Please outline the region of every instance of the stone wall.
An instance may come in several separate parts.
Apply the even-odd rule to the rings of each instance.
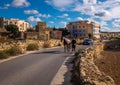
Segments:
[[[99,57],[99,53],[103,50],[103,45],[101,44],[99,45],[95,45],[97,46],[92,47],[82,50],[79,51],[77,57],[75,58],[74,65],[73,70],[74,68],[73,73],[73,80],[77,83],[74,85],[115,85],[115,83],[113,79],[109,76],[99,70],[99,68],[95,65],[94,60],[96,57]]]

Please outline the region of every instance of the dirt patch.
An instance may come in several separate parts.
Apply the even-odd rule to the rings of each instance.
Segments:
[[[101,57],[95,60],[95,64],[98,66],[99,70],[112,77],[114,80],[116,84],[116,85],[120,85],[120,51],[115,51],[111,50],[113,51],[104,51],[101,53]]]

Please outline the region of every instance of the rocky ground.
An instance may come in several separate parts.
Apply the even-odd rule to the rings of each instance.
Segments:
[[[110,50],[108,51],[104,51],[101,53],[101,57],[100,57],[95,60],[95,64],[98,66],[99,70],[112,77],[114,80],[116,84],[116,85],[120,85],[120,51]]]

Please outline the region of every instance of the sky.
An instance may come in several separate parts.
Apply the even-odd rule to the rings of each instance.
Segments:
[[[46,22],[48,27],[54,27],[59,28],[65,27],[67,23],[82,20],[88,20],[93,21],[99,23],[101,27],[101,31],[114,32],[120,32],[120,0],[0,0],[0,17],[11,18],[13,18],[28,21],[32,27],[33,26],[37,24],[35,23],[38,21],[42,21]]]

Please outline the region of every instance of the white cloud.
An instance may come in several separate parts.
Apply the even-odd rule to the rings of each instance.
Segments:
[[[111,11],[112,18],[120,18],[120,13],[119,9],[120,11],[120,6],[115,7],[111,8],[110,13]]]
[[[76,1],[78,0],[45,0],[45,2],[51,5],[60,10],[65,10],[65,9],[70,7],[68,6],[70,6]]]
[[[96,17],[101,19],[102,20],[109,20],[120,17],[120,10],[119,12],[120,6],[120,0],[107,0],[100,2],[100,0],[81,0],[83,1],[77,0],[63,0],[65,1],[59,0],[46,0],[47,3],[59,10],[63,9],[64,7],[64,11],[75,11],[79,12],[83,14],[90,15],[91,17],[95,17],[96,19]],[[104,16],[99,16],[99,15],[103,15]]]
[[[13,0],[12,2],[8,4],[7,2],[7,4],[3,4],[2,8],[1,6],[0,9],[7,9],[11,6],[14,7],[27,7],[31,4],[26,0]]]
[[[57,17],[61,18],[64,18],[70,16],[68,14],[64,14],[60,16]]]
[[[112,23],[114,28],[119,28],[120,30],[120,17],[119,19],[115,19]]]
[[[120,17],[119,19],[115,19],[111,24],[112,25],[109,24],[105,21],[101,21],[100,23],[101,27],[101,31],[114,32],[120,32]],[[109,27],[109,25],[110,25],[110,26]]]
[[[105,26],[107,26],[108,25],[106,21],[101,21],[100,24],[102,27]]]
[[[120,29],[119,28],[115,28],[103,27],[101,31],[110,32],[120,32]]]
[[[50,18],[52,16],[49,14],[42,14],[40,13],[35,16],[45,18]]]
[[[105,26],[103,27],[102,27],[101,31],[109,32],[113,31],[111,29]]]
[[[76,20],[78,21],[83,20],[81,17],[77,17]]]
[[[2,7],[0,7],[0,9],[8,9],[9,6],[10,8],[10,4],[6,4]]]
[[[27,7],[31,4],[26,0],[13,0],[12,5],[12,6],[17,7]]]
[[[31,23],[41,21],[41,19],[37,17],[31,16],[29,18],[28,16],[28,20],[27,18],[28,22],[30,22]]]
[[[66,18],[68,21],[72,19],[70,18]]]
[[[106,10],[100,10],[96,12],[95,12],[93,16],[97,18],[99,18],[103,20],[111,20],[112,18],[112,16],[110,12]]]
[[[55,22],[51,21],[48,23],[55,24],[53,23]]]
[[[37,14],[40,13],[36,10],[25,10],[24,13],[27,14]]]
[[[96,4],[97,2],[97,0],[83,0],[83,4],[87,4],[85,5],[92,4]]]
[[[49,14],[43,14],[38,12],[40,11],[34,10],[25,10],[24,13],[27,14],[32,14],[36,16],[37,17],[48,18],[52,16]]]
[[[68,22],[62,21],[59,23],[64,26],[62,27],[66,27],[67,23]]]

